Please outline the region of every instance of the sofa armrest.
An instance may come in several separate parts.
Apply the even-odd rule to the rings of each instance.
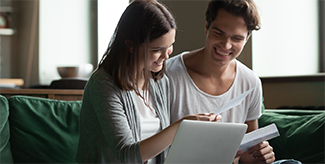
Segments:
[[[280,136],[269,141],[270,144],[273,148],[275,153],[276,159],[293,159],[301,161],[303,163],[325,163],[324,152],[324,137],[325,111],[321,111],[313,110],[315,111],[297,110],[270,110],[266,109],[263,114],[259,120],[259,126],[262,127],[266,126],[272,123],[276,124],[280,134]]]
[[[9,113],[9,108],[7,98],[1,95],[0,96],[0,163],[13,163],[13,161],[11,152],[9,139],[10,139],[9,120],[8,121]]]

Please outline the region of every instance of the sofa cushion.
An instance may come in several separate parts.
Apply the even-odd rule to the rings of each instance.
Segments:
[[[12,163],[13,161],[10,147],[9,138],[10,138],[9,123],[8,119],[9,113],[9,108],[7,98],[1,95],[0,96],[0,163]]]
[[[263,127],[272,123],[276,124],[280,134],[280,136],[269,141],[270,144],[273,148],[275,153],[276,159],[293,159],[301,161],[303,163],[325,163],[324,154],[324,137],[325,111],[317,111],[295,110],[265,110],[265,111],[259,120],[259,126]]]
[[[10,122],[11,138],[10,140],[13,158],[15,163],[76,163],[75,159],[76,155],[79,137],[79,115],[81,107],[81,101],[71,101],[55,100],[43,98],[24,96],[13,96],[8,99],[10,110],[10,114],[9,118]]]

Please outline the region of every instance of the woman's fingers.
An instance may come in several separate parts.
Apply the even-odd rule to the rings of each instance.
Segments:
[[[221,115],[217,115],[216,118],[216,122],[219,122],[222,118],[222,116]]]
[[[221,115],[214,115],[214,113],[199,113],[201,114],[196,114],[185,116],[184,119],[196,120],[205,121],[214,121],[219,122],[221,119],[222,118]]]

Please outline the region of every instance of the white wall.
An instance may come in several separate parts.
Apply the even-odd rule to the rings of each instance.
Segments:
[[[39,68],[40,84],[45,85],[50,84],[52,80],[61,79],[57,71],[57,66],[76,66],[85,63],[90,63],[90,22],[90,0],[41,0],[39,6]]]
[[[98,61],[99,63],[103,55],[106,51],[110,40],[113,34],[117,24],[122,14],[128,5],[129,4],[129,0],[98,0]]]
[[[319,49],[318,38],[319,34],[318,29],[318,0],[255,0],[260,10],[262,25],[260,31],[253,32],[252,39],[253,70],[261,77],[270,76],[304,75],[313,74],[317,74],[319,66],[318,63]]]

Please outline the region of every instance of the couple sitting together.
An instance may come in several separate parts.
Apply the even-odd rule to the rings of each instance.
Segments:
[[[165,6],[154,0],[133,0],[125,10],[120,19],[108,48],[98,66],[89,79],[84,91],[80,116],[80,137],[77,156],[78,163],[163,163],[169,147],[182,120],[218,121],[222,122],[243,123],[248,124],[247,133],[258,129],[258,119],[261,115],[262,99],[262,87],[260,79],[248,68],[236,59],[240,55],[243,48],[253,31],[260,29],[260,21],[256,6],[253,0],[211,0],[207,6],[205,28],[206,42],[204,47],[190,52],[185,52],[168,59],[172,52],[177,29],[175,19]],[[266,140],[252,147],[246,152],[238,151],[232,163],[271,163],[275,161],[275,155],[272,148]],[[244,92],[255,87],[241,104],[216,116],[211,112],[221,107],[230,100]]]

